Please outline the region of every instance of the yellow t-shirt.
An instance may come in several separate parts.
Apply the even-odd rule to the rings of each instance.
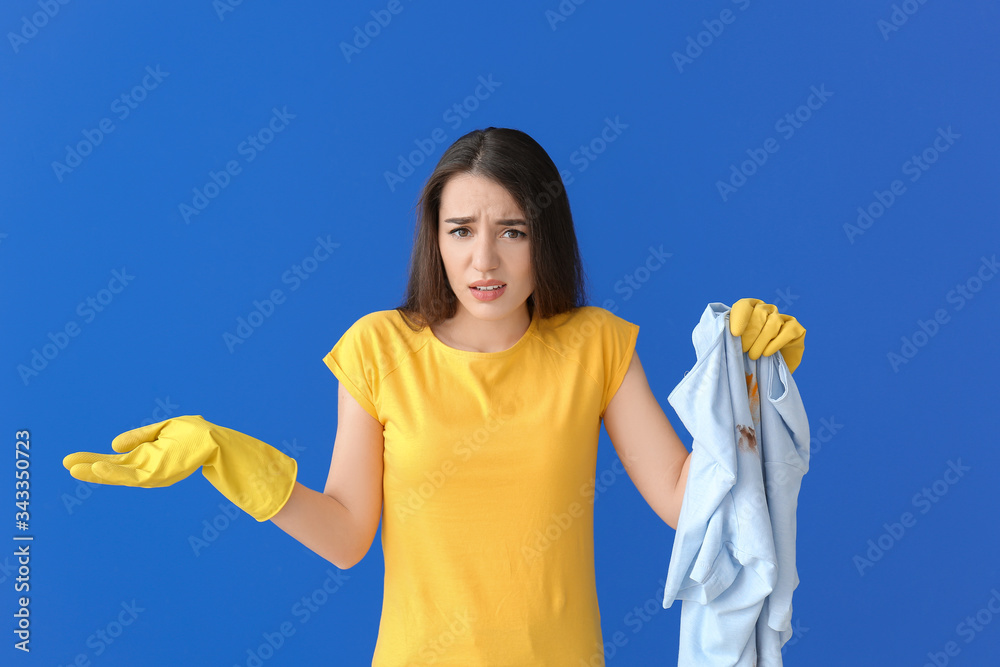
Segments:
[[[325,363],[363,407],[382,424],[385,443],[381,532],[385,571],[382,613],[372,666],[442,665],[472,667],[483,665],[604,665],[594,565],[593,506],[598,441],[603,413],[628,370],[639,327],[599,307],[587,306],[549,318],[534,317],[523,337],[508,350],[487,353],[459,350],[443,344],[428,327],[413,332],[397,310],[376,311],[358,319],[324,358]]]

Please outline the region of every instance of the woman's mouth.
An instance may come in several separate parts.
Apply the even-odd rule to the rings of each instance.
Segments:
[[[481,301],[491,301],[499,298],[504,292],[506,288],[506,284],[498,286],[474,287],[469,288],[475,298]]]

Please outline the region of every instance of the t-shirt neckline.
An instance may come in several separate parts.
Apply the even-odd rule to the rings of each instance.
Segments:
[[[444,350],[448,353],[469,358],[478,358],[482,359],[497,358],[509,355],[514,353],[524,346],[532,336],[538,325],[537,311],[534,311],[529,326],[519,340],[510,347],[505,350],[490,352],[482,352],[458,349],[447,345],[436,336],[429,325],[425,327],[427,334],[431,340],[431,344],[438,349]]]

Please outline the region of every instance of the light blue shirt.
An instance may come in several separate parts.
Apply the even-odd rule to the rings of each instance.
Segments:
[[[799,582],[795,564],[796,508],[802,477],[809,468],[809,427],[804,407],[792,376],[780,352],[752,361],[742,350],[742,340],[729,332],[729,305],[710,302],[691,335],[698,359],[668,396],[668,401],[693,437],[692,454],[664,591],[664,609],[681,599],[679,667],[769,667],[782,664],[781,648],[791,636],[792,595]]]

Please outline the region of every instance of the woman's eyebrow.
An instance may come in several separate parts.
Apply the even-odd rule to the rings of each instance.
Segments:
[[[526,226],[526,222],[521,219],[511,219],[507,220],[499,220],[495,222],[495,225],[500,226],[504,225],[513,226]],[[470,217],[462,217],[460,218],[451,218],[444,220],[444,222],[454,224],[466,224],[475,223],[474,219]]]

